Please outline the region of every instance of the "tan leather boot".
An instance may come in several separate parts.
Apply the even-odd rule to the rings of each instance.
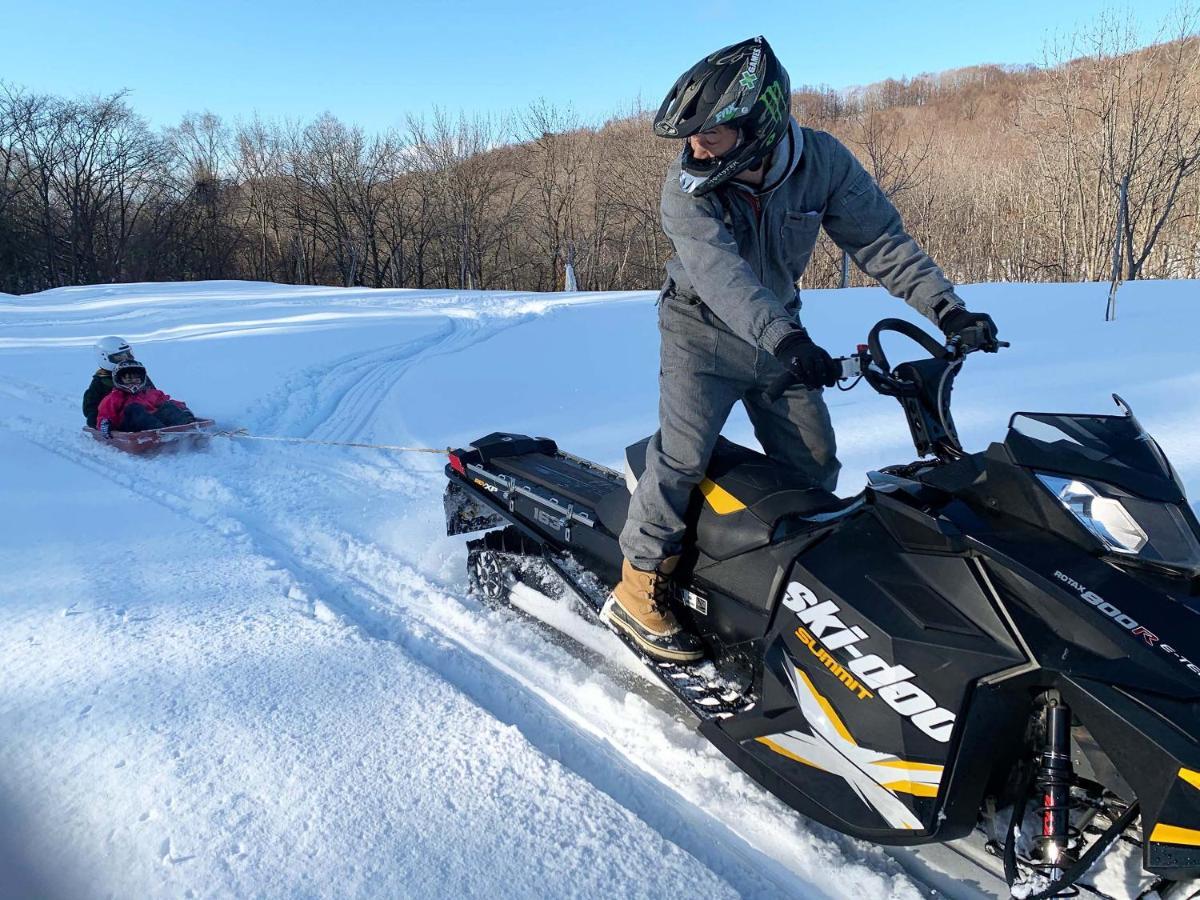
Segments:
[[[644,571],[636,568],[627,560],[623,561],[622,579],[612,592],[602,611],[602,618],[612,626],[628,634],[643,652],[656,659],[685,662],[698,660],[704,656],[703,646],[698,638],[681,630],[670,608],[670,601],[674,593],[674,584],[671,577],[679,561],[679,556],[665,559],[655,571]]]

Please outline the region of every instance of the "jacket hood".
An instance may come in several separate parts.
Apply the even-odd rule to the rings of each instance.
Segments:
[[[789,124],[789,130],[773,154],[764,176],[763,185],[756,188],[747,184],[756,194],[763,195],[773,190],[795,171],[800,161],[804,143],[803,133],[795,119],[791,118]]]

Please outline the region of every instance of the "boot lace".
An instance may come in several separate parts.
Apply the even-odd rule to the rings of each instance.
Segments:
[[[671,602],[676,595],[677,587],[671,576],[659,572],[654,580],[651,600],[653,609],[660,614],[667,614],[670,610]]]

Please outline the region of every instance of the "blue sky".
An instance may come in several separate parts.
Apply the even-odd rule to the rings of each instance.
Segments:
[[[683,3],[613,0],[593,4],[472,2],[411,3],[376,0],[209,0],[183,3],[178,0],[54,0],[41,4],[2,0],[0,14],[7,35],[0,61],[0,79],[39,91],[73,95],[129,89],[131,105],[154,124],[174,124],[184,112],[210,110],[229,120],[259,112],[269,118],[310,118],[326,111],[375,131],[402,123],[406,112],[425,113],[438,104],[453,111],[496,112],[520,108],[541,97],[595,120],[624,110],[639,96],[655,107],[678,74],[709,51],[760,32],[766,35],[788,68],[794,84],[823,83],[839,87],[987,62],[1038,62],[1046,37],[1096,17],[1105,0],[1013,0],[1009,2],[885,2],[881,0],[758,2],[699,0]],[[1137,16],[1150,36],[1172,6],[1171,0],[1138,0]]]

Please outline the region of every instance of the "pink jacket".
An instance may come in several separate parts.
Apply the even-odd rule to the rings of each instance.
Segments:
[[[186,408],[182,401],[174,400],[164,392],[155,388],[133,394],[114,388],[100,403],[96,417],[97,425],[107,419],[114,430],[121,430],[126,407],[130,404],[138,404],[153,412],[165,403],[172,403],[182,408]]]

